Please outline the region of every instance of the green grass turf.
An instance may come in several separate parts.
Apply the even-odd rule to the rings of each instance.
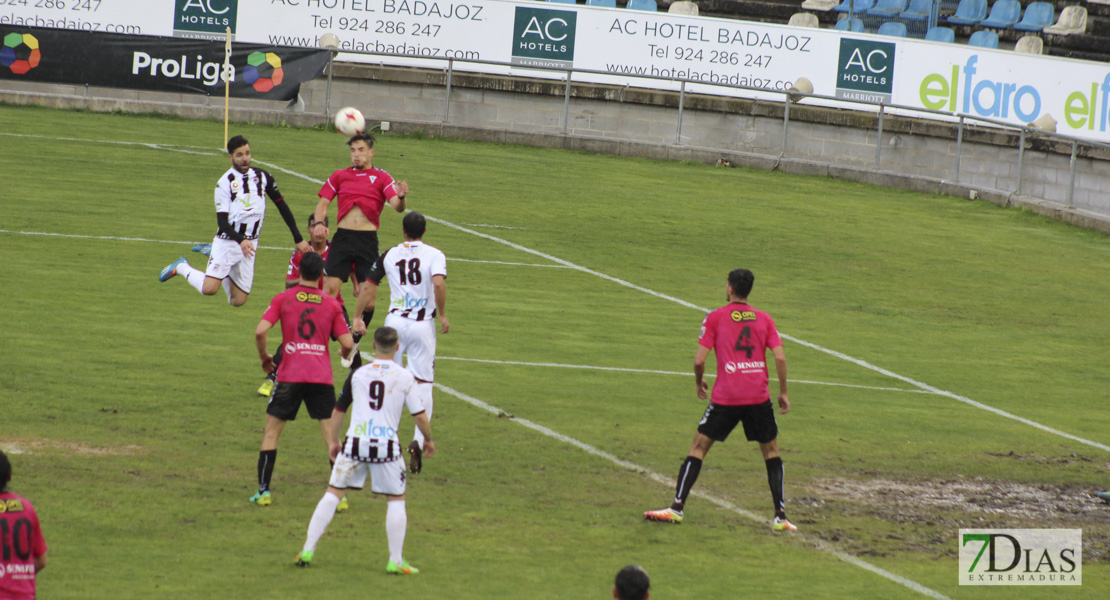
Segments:
[[[281,290],[291,239],[274,210],[264,229],[252,297],[243,309],[199,295],[180,280],[158,285],[156,272],[215,231],[210,189],[227,166],[221,124],[3,106],[0,135],[0,328],[1,448],[16,449],[14,488],[36,504],[51,548],[51,566],[39,577],[40,595],[54,598],[275,597],[396,593],[425,598],[607,598],[613,575],[624,563],[641,563],[653,577],[653,597],[920,598],[924,595],[820,551],[822,543],[953,598],[1098,598],[1110,594],[1110,511],[1087,494],[1110,486],[1110,453],[934,394],[912,393],[914,386],[802,344],[787,341],[794,411],[779,418],[790,514],[803,531],[792,539],[771,535],[768,526],[695,497],[680,528],[644,522],[640,512],[669,503],[670,487],[437,390],[435,426],[440,451],[411,482],[406,557],[425,572],[411,580],[385,577],[384,501],[353,494],[351,511],[337,516],[308,571],[290,566],[328,473],[317,426],[303,415],[282,436],[271,508],[249,506],[264,410],[252,331],[270,297]],[[784,334],[1105,446],[1107,437],[1110,240],[1017,210],[825,179],[548,150],[388,135],[381,138],[374,163],[411,183],[410,207],[433,217],[426,240],[448,254],[451,333],[439,339],[438,383],[669,478],[674,477],[705,404],[695,398],[692,376],[470,362],[450,358],[571,364],[689,373],[702,311],[579,270],[470,261],[566,266],[471,232],[486,234],[707,309],[722,304],[726,271],[744,265],[757,274],[752,304],[771,313]],[[1082,527],[1087,545],[1083,589],[959,587],[956,560],[958,527]],[[275,174],[300,223],[313,208],[320,180],[347,163],[346,147],[335,133],[238,124],[231,131],[249,136],[255,159]],[[998,513],[926,505],[907,507],[840,494],[838,489],[875,480],[922,485],[943,495],[946,483],[1021,484],[1063,491],[1067,502]],[[711,451],[696,489],[768,518],[770,501],[758,449],[735,438]],[[400,242],[399,214],[383,215],[382,248]]]

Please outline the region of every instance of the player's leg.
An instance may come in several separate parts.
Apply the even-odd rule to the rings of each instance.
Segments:
[[[257,468],[258,482],[258,492],[248,500],[263,507],[271,504],[270,485],[276,461],[278,439],[285,424],[284,420],[268,414],[267,416],[263,439],[259,453]]]
[[[769,488],[771,493],[775,517],[772,524],[774,531],[794,531],[798,528],[787,519],[784,506],[784,468],[777,444],[778,431],[773,404],[769,401],[758,406],[744,407],[743,423],[746,437],[750,441],[758,442],[765,463]]]
[[[682,523],[684,507],[691,491],[699,476],[703,461],[709,450],[716,441],[724,441],[740,419],[733,407],[725,407],[711,403],[707,408],[700,422],[688,455],[679,470],[674,498],[671,506],[660,510],[644,512],[644,517],[649,520],[676,523]]]
[[[345,497],[346,489],[362,489],[368,472],[368,465],[354,461],[340,453],[330,475],[328,488],[316,507],[310,520],[305,543],[302,550],[295,558],[295,565],[307,568],[311,562],[317,545],[333,518],[342,497]]]
[[[435,321],[415,321],[394,315],[394,319],[387,318],[387,322],[401,322],[402,329],[398,329],[399,337],[398,356],[402,345],[407,355],[407,367],[413,374],[417,382],[417,389],[430,421],[433,413],[434,361],[436,346]],[[416,446],[415,451],[411,444],[409,448],[410,454],[423,451],[424,437],[418,428],[414,428],[413,442]],[[420,472],[417,468],[414,473]]]
[[[241,247],[236,246],[239,250],[239,259],[232,266],[227,277],[223,282],[223,287],[228,299],[229,304],[236,307],[244,305],[248,298],[253,284],[255,256],[247,256],[243,255]]]
[[[385,495],[387,499],[386,529],[389,552],[389,561],[386,568],[387,573],[402,575],[415,574],[420,571],[409,564],[403,557],[403,549],[407,528],[407,512],[405,502],[405,465],[403,460],[396,460],[386,463],[369,464],[369,468],[372,480],[371,490],[377,494]]]

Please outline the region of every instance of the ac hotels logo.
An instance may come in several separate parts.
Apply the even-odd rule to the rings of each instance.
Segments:
[[[960,529],[959,534],[959,585],[1082,585],[1082,529],[1016,529],[978,530]]]

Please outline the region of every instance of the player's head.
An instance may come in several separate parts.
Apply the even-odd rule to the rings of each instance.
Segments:
[[[227,147],[229,158],[236,169],[242,172],[246,172],[250,165],[251,159],[250,149],[248,140],[243,135],[236,135],[228,140]]]
[[[403,218],[402,222],[405,238],[408,240],[420,240],[426,231],[426,218],[418,212],[413,211],[406,214]]]
[[[728,274],[728,288],[733,297],[740,299],[744,299],[748,298],[754,283],[754,275],[749,269],[735,269]]]
[[[321,242],[327,239],[328,232],[325,232],[323,236],[318,238],[314,233],[316,225],[322,225],[326,228],[329,228],[329,219],[325,214],[325,218],[321,221],[315,221],[315,212],[309,214],[308,221],[308,231],[313,242]]]
[[[359,133],[349,139],[347,143],[349,147],[352,165],[357,169],[369,168],[374,154],[374,146],[375,140],[373,136],[365,133]]]
[[[301,279],[306,282],[315,282],[319,280],[323,273],[324,265],[324,260],[320,255],[314,252],[308,252],[303,255],[300,265],[300,271]]]
[[[399,337],[398,332],[392,327],[383,326],[377,329],[374,334],[374,347],[378,354],[391,355],[395,353],[398,345]]]
[[[613,597],[619,600],[646,600],[649,596],[650,581],[646,572],[638,565],[628,565],[620,570],[616,576],[613,592]]]
[[[0,450],[0,493],[5,492],[8,484],[11,480],[12,470],[10,461],[4,453]]]

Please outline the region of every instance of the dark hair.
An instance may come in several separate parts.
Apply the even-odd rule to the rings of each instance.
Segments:
[[[739,298],[747,298],[751,291],[754,281],[754,275],[749,269],[735,269],[728,274],[728,283],[731,287],[735,296]]]
[[[365,133],[359,133],[350,138],[347,143],[348,146],[351,146],[354,142],[359,141],[365,141],[369,147],[369,148],[373,149],[375,141],[375,139],[372,135]]]
[[[228,140],[227,145],[228,155],[233,154],[237,149],[241,147],[249,144],[248,140],[244,136],[240,135],[236,135]]]
[[[405,215],[402,222],[405,235],[410,239],[416,240],[421,239],[426,230],[426,218],[418,212],[412,211]]]
[[[309,227],[313,226],[316,223],[315,218],[315,212],[311,212],[308,218],[308,223]],[[326,214],[323,221],[320,221],[327,227],[329,223],[329,218]]]
[[[314,252],[308,252],[303,255],[300,264],[300,272],[302,280],[309,281],[317,281],[323,273],[324,265],[324,260],[320,255]]]
[[[398,344],[399,336],[397,331],[391,327],[384,326],[377,329],[374,334],[374,346],[380,350],[386,350],[394,347]]]
[[[620,600],[642,600],[648,592],[650,587],[650,582],[647,573],[638,565],[628,565],[621,569],[616,576],[615,585],[617,595]]]
[[[11,477],[12,471],[11,463],[5,454],[0,449],[0,493],[7,491],[7,485]]]

